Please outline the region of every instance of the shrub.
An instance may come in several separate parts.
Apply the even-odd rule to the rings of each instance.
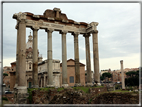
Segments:
[[[2,100],[8,101],[8,99],[6,97],[2,97]]]

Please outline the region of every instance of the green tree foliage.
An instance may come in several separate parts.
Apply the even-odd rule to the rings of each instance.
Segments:
[[[4,78],[5,76],[9,76],[8,75],[7,73],[3,73]]]
[[[103,73],[102,75],[105,79],[105,77],[111,78],[112,76],[112,74],[105,72],[107,73]]]
[[[125,84],[128,86],[139,86],[139,70],[137,71],[130,71],[126,73],[127,77],[128,75],[129,77],[125,79]]]
[[[102,76],[100,76],[100,80],[104,80],[104,77]]]

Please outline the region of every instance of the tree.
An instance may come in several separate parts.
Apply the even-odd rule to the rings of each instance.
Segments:
[[[107,73],[103,73],[102,76],[105,77],[111,78],[112,76],[112,74],[105,72]]]
[[[106,79],[106,77],[109,78],[113,77],[111,76],[113,75],[107,72],[106,72],[102,74],[102,78]]]
[[[130,77],[125,79],[125,84],[128,86],[139,86],[139,70],[135,71],[130,71],[125,74],[128,76]]]

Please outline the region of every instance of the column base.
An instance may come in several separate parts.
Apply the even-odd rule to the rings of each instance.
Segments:
[[[18,104],[27,104],[27,98],[29,95],[29,93],[16,93],[18,94],[14,93],[16,94],[15,97],[15,102],[13,103]]]
[[[74,87],[81,86],[81,83],[75,83]]]
[[[101,86],[101,83],[97,83],[98,86]]]
[[[39,88],[39,86],[37,85],[33,85],[30,87],[35,88]]]
[[[69,85],[67,84],[62,84],[62,87],[67,88],[68,88]]]
[[[18,84],[15,84],[14,88],[17,88],[18,86]]]
[[[93,86],[93,83],[87,83],[86,86],[87,86],[90,87],[88,86]]]
[[[47,87],[54,87],[54,85],[47,85]]]
[[[17,86],[18,93],[27,93],[27,87],[25,86]]]

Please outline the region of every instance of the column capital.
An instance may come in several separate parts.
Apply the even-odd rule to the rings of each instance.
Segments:
[[[73,36],[77,36],[81,33],[79,32],[73,32],[72,34]]]
[[[120,60],[120,63],[123,64],[123,60]]]
[[[47,28],[46,27],[45,32],[50,32],[51,33],[55,30],[52,28]]]
[[[35,30],[39,30],[39,27],[35,26],[31,26],[33,27],[30,29]]]
[[[17,20],[20,21],[24,20],[25,22],[26,18],[27,13],[18,12],[20,13],[15,13],[14,16],[16,16]]]
[[[66,30],[62,30],[58,33],[63,34],[65,34],[69,32]]]
[[[90,33],[86,33],[82,35],[84,36],[82,37],[90,37]]]
[[[98,30],[92,30],[91,33],[93,33],[97,34],[98,32]]]

